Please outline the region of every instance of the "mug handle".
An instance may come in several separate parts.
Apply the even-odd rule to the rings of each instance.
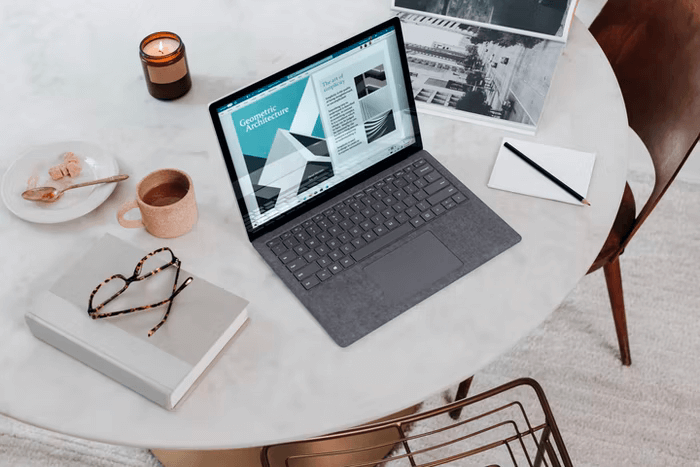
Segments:
[[[132,200],[122,205],[117,214],[117,218],[119,223],[122,227],[129,228],[134,228],[143,227],[143,223],[141,219],[131,220],[125,219],[124,216],[127,212],[133,209],[138,208],[137,200]]]

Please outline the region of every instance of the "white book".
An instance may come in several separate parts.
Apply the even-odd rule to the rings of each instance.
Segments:
[[[580,195],[586,199],[595,161],[595,153],[585,152],[510,138],[504,138],[487,186],[493,188],[578,205],[583,204],[515,154],[505,147],[503,143],[508,142]]]
[[[30,330],[35,336],[167,409],[173,409],[247,320],[247,301],[182,269],[179,275],[178,286],[191,276],[194,280],[174,299],[168,320],[149,338],[148,331],[160,321],[167,308],[167,304],[151,309],[113,317],[93,320],[88,314],[88,301],[91,293],[98,284],[115,274],[131,276],[137,263],[147,253],[107,233],[47,291],[42,292],[35,303],[35,308],[27,312],[25,317]],[[145,280],[132,283],[127,290],[108,306],[113,311],[156,303],[170,297],[177,268],[169,267]],[[186,265],[186,259],[178,256],[178,251],[174,252]]]

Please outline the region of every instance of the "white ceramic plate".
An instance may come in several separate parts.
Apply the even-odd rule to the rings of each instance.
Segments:
[[[117,183],[111,183],[79,188],[65,192],[61,198],[50,204],[29,201],[22,198],[20,194],[27,189],[30,178],[34,176],[39,177],[36,186],[53,186],[60,187],[111,176],[118,174],[118,165],[115,159],[107,154],[98,146],[92,143],[76,141],[54,143],[32,147],[14,162],[3,175],[1,191],[3,201],[10,211],[19,217],[31,222],[42,223],[60,223],[77,218],[93,210],[106,200],[113,191]],[[65,178],[54,182],[48,174],[48,169],[63,162],[63,155],[67,152],[73,152],[81,161],[82,171],[79,176],[72,178]]]

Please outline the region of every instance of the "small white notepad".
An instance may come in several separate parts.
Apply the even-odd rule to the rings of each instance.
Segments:
[[[578,200],[527,163],[503,145],[506,141],[519,150],[539,165],[586,199],[595,161],[595,153],[590,153],[509,138],[504,138],[499,151],[488,185],[492,188],[579,205],[583,205]]]

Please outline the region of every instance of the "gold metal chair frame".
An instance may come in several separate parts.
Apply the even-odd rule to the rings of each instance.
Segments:
[[[368,467],[373,466],[392,467],[396,466],[431,467],[446,465],[468,458],[474,465],[504,467],[503,459],[509,459],[513,466],[572,466],[571,461],[543,391],[537,382],[529,378],[522,378],[477,395],[428,411],[308,440],[265,447],[260,453],[263,467]],[[450,412],[463,409],[466,415],[463,420],[455,421],[449,416]],[[500,464],[487,460],[498,451]],[[488,409],[474,413],[472,409],[491,404]],[[437,434],[442,438],[437,442],[432,440]],[[536,405],[537,413],[528,415]],[[415,429],[420,425],[425,431]]]

